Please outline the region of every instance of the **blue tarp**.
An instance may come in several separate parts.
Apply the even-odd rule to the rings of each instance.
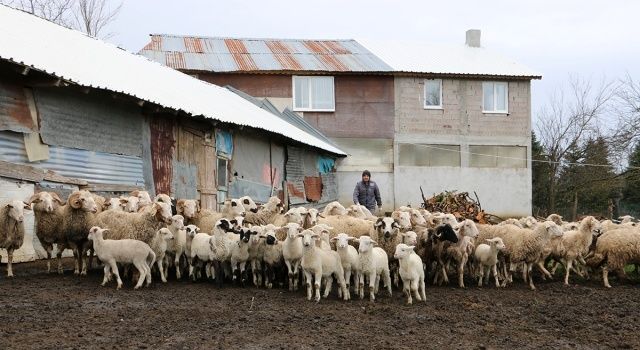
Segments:
[[[232,134],[227,131],[216,129],[216,146],[217,154],[226,156],[227,158],[231,158],[233,151],[233,141]]]
[[[322,174],[325,174],[333,171],[333,169],[335,166],[335,159],[318,155],[317,160],[317,167],[318,171]]]

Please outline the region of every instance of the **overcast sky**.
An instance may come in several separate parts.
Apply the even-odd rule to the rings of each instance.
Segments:
[[[482,46],[501,53],[541,73],[544,79],[533,83],[532,94],[534,115],[551,93],[567,80],[569,73],[595,79],[623,77],[627,72],[640,81],[640,1],[625,0],[595,1],[590,0],[480,1],[388,1],[376,0],[358,1],[332,0],[314,1],[210,1],[127,0],[124,4],[118,18],[109,29],[115,34],[108,40],[130,51],[137,52],[149,41],[150,33],[184,34],[210,36],[324,39],[345,38],[367,41],[385,41],[400,39],[405,42],[448,44],[464,44],[465,30],[472,28],[482,30]],[[403,52],[398,55],[411,55],[411,52]]]

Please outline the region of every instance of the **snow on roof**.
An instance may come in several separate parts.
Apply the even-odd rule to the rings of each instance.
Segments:
[[[19,10],[0,4],[0,58],[23,64],[80,85],[123,93],[153,103],[176,110],[181,110],[194,116],[202,116],[228,123],[247,126],[268,131],[338,155],[347,155],[342,150],[264,110],[226,89],[197,79],[143,57],[130,53],[111,44],[90,37],[80,32],[66,28]]]
[[[435,45],[427,45],[397,41],[390,42],[368,41],[362,41],[363,45],[373,52],[385,62],[392,66],[396,72],[436,74],[471,75],[516,77],[541,78],[541,74],[498,53],[482,47],[478,48],[464,45],[457,46]]]

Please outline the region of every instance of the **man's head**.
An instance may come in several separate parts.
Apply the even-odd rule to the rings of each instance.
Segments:
[[[369,182],[371,177],[371,175],[369,171],[368,170],[364,170],[362,174],[362,180],[365,182]]]

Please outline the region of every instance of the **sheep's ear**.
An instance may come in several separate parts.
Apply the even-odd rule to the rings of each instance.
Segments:
[[[178,201],[177,199],[176,205],[177,210],[179,208],[184,208],[185,203],[185,199],[180,199]]]
[[[336,237],[333,238],[332,239],[331,237],[330,242],[334,242],[338,240],[337,239]]]
[[[27,202],[30,203],[37,203],[41,201],[40,198],[39,193],[35,193],[37,194],[32,195]]]
[[[243,201],[243,204],[249,205],[250,204],[249,199],[245,198]]]
[[[119,201],[121,204],[125,204],[129,202],[128,198],[120,198]]]
[[[112,232],[108,229],[103,229],[102,232],[103,234],[107,233],[111,233]]]
[[[201,202],[200,200],[196,200],[196,212],[199,213],[201,212]]]
[[[313,238],[319,238],[320,236],[319,234],[314,232],[311,236]]]
[[[408,250],[414,250],[415,248],[415,246],[411,245],[410,245],[405,248]]]
[[[375,227],[379,227],[381,226],[383,222],[383,218],[378,218],[378,219],[374,225]]]
[[[295,237],[303,237],[304,235],[304,234],[300,232],[298,233],[297,233]]]
[[[357,240],[357,238],[349,236],[348,238],[347,236],[347,241],[352,241]]]
[[[318,216],[322,218],[326,218],[325,217],[322,213],[319,213]]]
[[[298,232],[300,232],[304,231],[304,228],[300,226],[298,228]]]
[[[23,202],[24,206],[24,209],[29,210],[31,210],[31,204],[26,202]]]
[[[231,202],[231,206],[234,207],[238,205],[237,202],[232,200]]]
[[[371,244],[375,246],[379,244],[375,241],[373,240],[369,241],[371,242]]]

